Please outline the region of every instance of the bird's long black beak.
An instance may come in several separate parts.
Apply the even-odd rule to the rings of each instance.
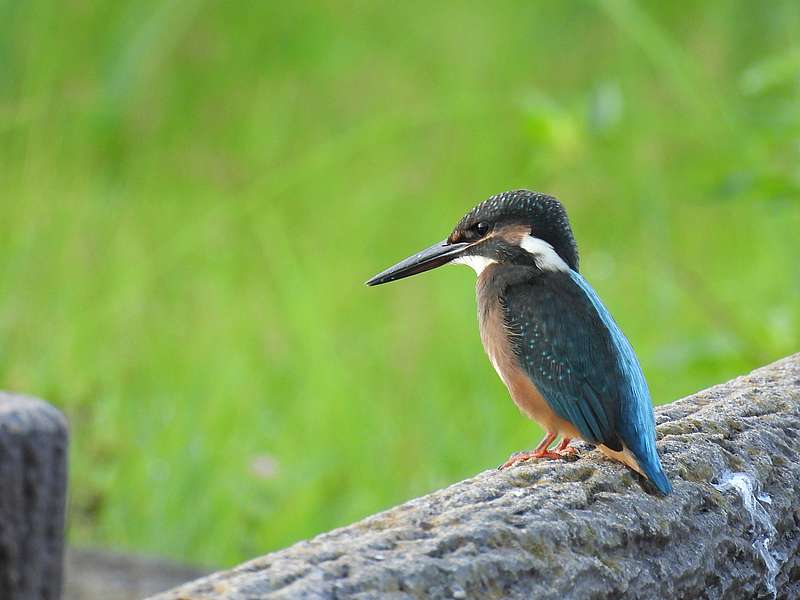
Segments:
[[[378,274],[365,283],[369,286],[375,286],[404,278],[430,270],[448,263],[457,258],[465,248],[470,245],[466,243],[459,243],[449,244],[444,240],[402,261]]]

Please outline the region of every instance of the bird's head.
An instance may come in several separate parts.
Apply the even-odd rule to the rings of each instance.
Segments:
[[[497,194],[480,203],[460,220],[448,238],[400,262],[375,276],[366,283],[371,286],[386,283],[420,273],[450,263],[468,264],[479,274],[490,264],[520,264],[532,266],[541,270],[578,270],[578,256],[576,244],[564,207],[556,198],[528,190],[518,190]]]

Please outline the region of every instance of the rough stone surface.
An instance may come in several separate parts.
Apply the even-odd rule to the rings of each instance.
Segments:
[[[667,499],[653,494],[631,471],[588,450],[575,462],[537,462],[502,472],[490,471],[361,521],[157,596],[158,600],[290,598],[658,598],[800,598],[800,358],[798,354],[744,376],[657,409],[659,449],[675,490]]]
[[[0,392],[0,597],[4,600],[55,600],[61,596],[64,524],[67,478],[67,454],[68,434],[66,421],[61,413],[41,400]]]

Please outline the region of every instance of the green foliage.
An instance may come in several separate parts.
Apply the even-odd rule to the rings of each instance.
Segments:
[[[482,352],[475,323],[472,272],[451,268],[389,286],[368,290],[361,282],[394,261],[441,238],[466,209],[493,193],[522,186],[552,193],[566,201],[582,251],[582,267],[639,353],[656,402],[668,401],[797,350],[800,321],[800,4],[793,2],[636,3],[631,1],[458,3],[115,1],[0,2],[0,387],[40,395],[66,410],[72,425],[70,535],[74,543],[124,547],[222,566],[288,544],[503,462],[510,452],[534,445],[540,432],[516,410]]]

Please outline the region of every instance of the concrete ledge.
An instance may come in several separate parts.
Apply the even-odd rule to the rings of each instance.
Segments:
[[[800,598],[800,353],[739,378],[657,409],[659,448],[676,491],[666,499],[647,493],[632,472],[590,450],[575,462],[539,462],[504,472],[490,471],[356,523],[156,596],[159,600],[289,598],[681,598]]]
[[[0,392],[0,598],[7,600],[57,600],[61,594],[65,503],[66,505],[68,431],[66,421],[61,413],[41,400]]]

